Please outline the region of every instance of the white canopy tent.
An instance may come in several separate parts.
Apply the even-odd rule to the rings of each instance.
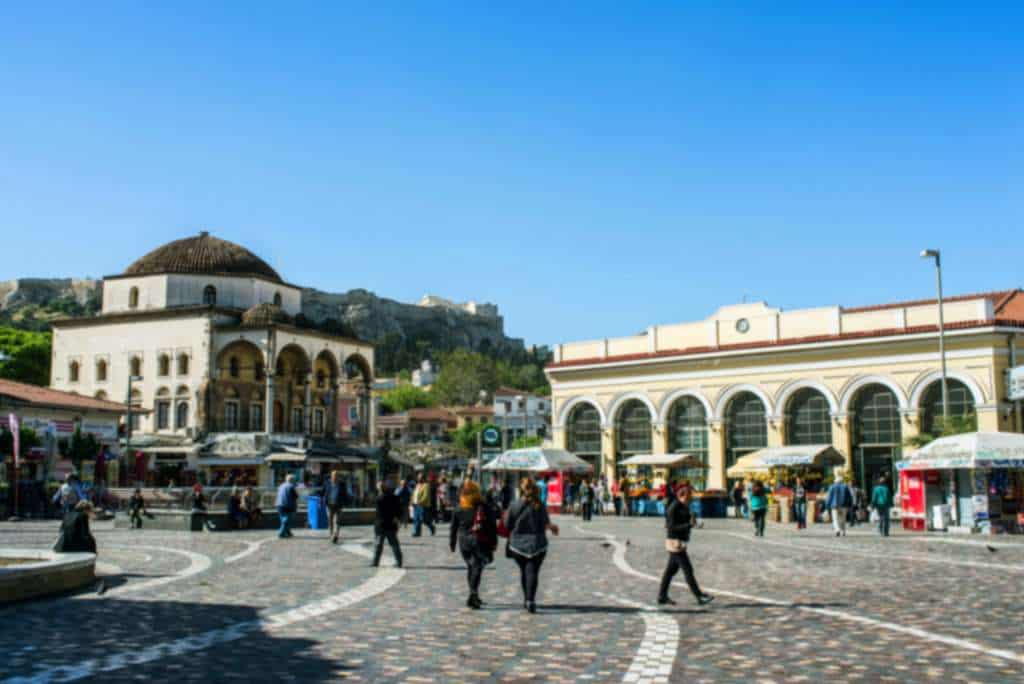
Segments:
[[[897,470],[960,469],[1013,468],[1024,468],[1024,434],[1000,432],[972,432],[937,439],[911,454],[909,459],[896,463]]]
[[[594,467],[589,463],[562,449],[538,447],[509,450],[504,452],[482,467],[486,471],[516,471],[590,473]]]
[[[819,445],[798,445],[766,448],[753,453],[758,455],[763,463],[770,468],[775,467],[810,466],[815,467],[838,466],[845,464],[845,459],[835,448],[828,444]]]

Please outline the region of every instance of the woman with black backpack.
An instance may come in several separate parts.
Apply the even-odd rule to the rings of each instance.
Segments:
[[[487,505],[481,493],[480,486],[475,482],[467,478],[461,487],[458,508],[454,510],[450,531],[450,551],[455,552],[457,543],[467,567],[467,577],[470,593],[466,606],[478,611],[482,605],[479,595],[479,588],[484,567],[493,561],[493,555],[497,542],[496,520],[492,507]]]
[[[540,569],[546,556],[547,546],[546,530],[558,536],[558,526],[551,523],[547,511],[541,501],[539,488],[532,478],[523,477],[519,489],[521,498],[514,503],[507,512],[505,524],[509,534],[509,538],[506,555],[516,561],[520,568],[522,589],[524,594],[524,608],[531,613],[536,613],[536,605],[535,601]]]

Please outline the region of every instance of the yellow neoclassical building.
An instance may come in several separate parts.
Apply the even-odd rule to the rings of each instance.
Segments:
[[[706,320],[650,327],[641,335],[557,345],[547,372],[552,387],[554,443],[592,462],[608,477],[616,476],[616,463],[637,454],[687,453],[700,455],[708,466],[706,485],[710,488],[726,487],[726,469],[744,454],[769,446],[831,444],[842,454],[858,480],[890,471],[907,437],[931,430],[935,416],[941,414],[940,359],[938,349],[938,307],[935,299],[853,308],[835,306],[787,311],[757,303],[722,307]],[[1017,290],[944,298],[947,373],[951,414],[976,413],[980,430],[1022,431],[1020,410],[1006,398],[1005,372],[1024,351],[1024,292]]]

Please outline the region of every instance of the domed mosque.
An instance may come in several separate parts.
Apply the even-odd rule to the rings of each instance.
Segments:
[[[102,313],[93,318],[54,321],[51,387],[90,396],[129,399],[133,413],[126,431],[117,477],[124,486],[192,483],[272,486],[289,473],[317,475],[342,464],[341,453],[353,454],[353,444],[367,446],[374,432],[369,390],[372,383],[373,347],[367,343],[295,325],[302,311],[302,288],[285,281],[271,265],[245,247],[203,232],[159,246],[129,265],[122,274],[104,277]],[[345,461],[364,489],[376,480],[372,465],[346,456]]]

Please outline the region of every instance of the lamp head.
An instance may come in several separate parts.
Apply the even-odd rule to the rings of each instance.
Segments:
[[[941,251],[934,249],[926,249],[921,251],[920,256],[922,258],[933,258],[938,259]]]

